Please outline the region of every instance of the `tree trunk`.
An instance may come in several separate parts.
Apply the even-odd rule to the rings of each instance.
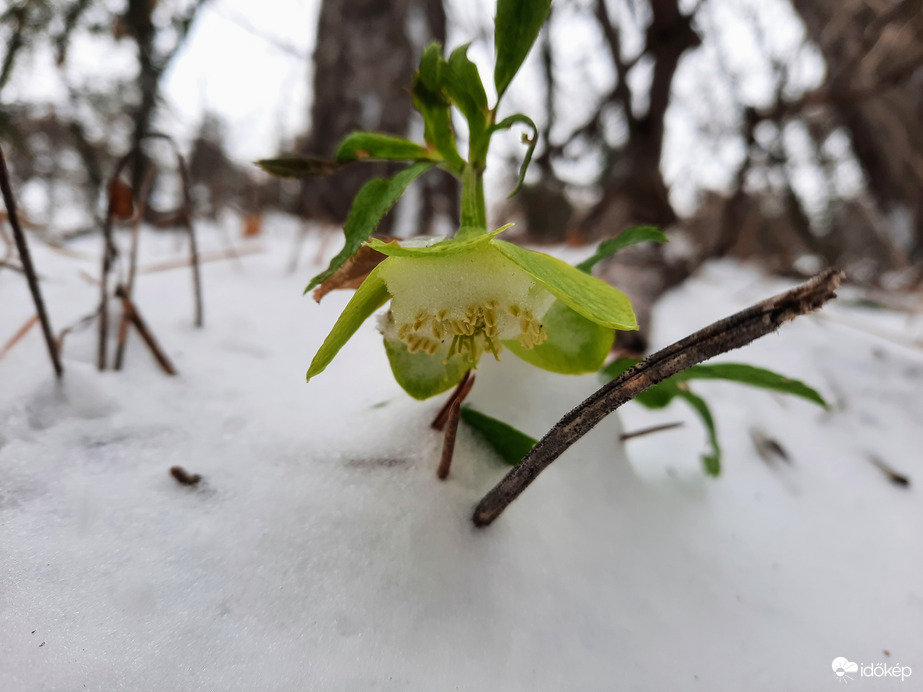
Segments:
[[[809,37],[818,47],[828,66],[827,88],[834,94],[876,85],[881,86],[865,98],[833,100],[831,107],[850,134],[855,153],[867,176],[870,190],[883,210],[904,209],[912,214],[915,239],[913,254],[923,260],[923,204],[920,193],[923,181],[923,92],[923,0],[906,0],[896,3],[886,0],[870,0],[860,3],[845,3],[840,0],[793,0],[793,4],[803,20]]]
[[[409,135],[412,107],[409,93],[416,60],[426,40],[445,41],[446,18],[441,0],[323,0],[317,29],[310,131],[301,149],[307,154],[331,157],[342,138],[354,130],[379,131],[400,136]],[[326,178],[311,179],[305,182],[301,211],[305,216],[329,223],[341,224],[346,219],[353,196],[370,177],[394,174],[400,164],[353,164]],[[440,204],[430,185],[421,196],[428,207],[420,213],[423,220]],[[379,229],[386,232],[390,222],[387,216]]]

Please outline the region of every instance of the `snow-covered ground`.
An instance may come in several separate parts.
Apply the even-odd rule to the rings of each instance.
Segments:
[[[137,304],[181,374],[165,377],[133,333],[124,372],[96,373],[94,328],[67,337],[64,383],[55,384],[37,328],[0,361],[0,690],[24,690],[820,690],[837,688],[832,659],[910,668],[911,678],[871,678],[851,672],[855,689],[923,690],[923,507],[919,494],[923,440],[923,351],[880,336],[920,340],[923,320],[897,312],[833,305],[820,317],[804,318],[727,359],[769,366],[813,384],[835,405],[833,411],[723,383],[696,383],[717,414],[725,472],[715,481],[698,470],[705,432],[681,406],[654,413],[629,404],[621,417],[626,430],[682,419],[686,427],[618,444],[619,422],[613,416],[555,463],[491,528],[477,531],[468,520],[475,503],[507,470],[472,432],[462,428],[449,481],[434,477],[442,438],[427,425],[441,401],[413,402],[394,383],[372,321],[365,325],[326,372],[305,386],[304,370],[349,295],[332,293],[320,306],[300,294],[319,244],[311,239],[297,274],[284,271],[295,226],[278,218],[268,224],[263,253],[203,265],[206,327],[194,329],[188,270],[143,274],[136,285]],[[471,403],[537,436],[597,385],[594,378],[554,377],[510,359],[481,366]],[[713,264],[658,305],[654,338],[657,347],[785,287],[737,264]],[[59,330],[94,309],[98,289],[79,274],[97,275],[97,240],[72,245],[87,259],[74,259],[32,244],[54,326]],[[21,275],[0,268],[0,345],[33,313]],[[173,237],[146,234],[142,265],[180,252]],[[750,438],[753,428],[783,445],[791,462],[761,460]],[[898,487],[870,462],[873,454],[911,479],[910,487]],[[167,472],[175,464],[205,477],[196,489],[179,485]],[[221,234],[206,228],[202,243],[220,250]]]

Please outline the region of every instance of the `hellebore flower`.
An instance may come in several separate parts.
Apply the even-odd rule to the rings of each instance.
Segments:
[[[463,227],[454,238],[427,245],[418,241],[388,242],[373,239],[367,244],[387,256],[359,287],[314,358],[307,374],[308,380],[323,371],[343,345],[369,316],[391,299],[390,309],[379,322],[386,350],[396,382],[413,397],[422,400],[451,388],[488,353],[498,360],[503,349],[540,368],[564,374],[595,372],[602,364],[614,341],[613,329],[630,330],[638,328],[628,298],[614,287],[556,258],[496,239],[507,226],[490,233]]]

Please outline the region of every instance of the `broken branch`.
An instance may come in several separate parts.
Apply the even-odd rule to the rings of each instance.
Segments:
[[[472,518],[476,526],[488,526],[558,457],[609,414],[650,387],[692,366],[718,355],[740,347],[776,330],[785,322],[814,311],[836,296],[835,291],[845,275],[837,269],[828,269],[805,283],[717,322],[649,356],[604,386],[561,419],[536,445],[477,505]]]

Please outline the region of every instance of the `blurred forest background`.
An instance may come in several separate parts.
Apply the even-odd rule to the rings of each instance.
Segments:
[[[540,243],[592,243],[640,223],[667,229],[674,243],[620,253],[600,274],[629,291],[644,321],[650,303],[709,258],[731,256],[756,261],[771,272],[802,275],[839,264],[855,282],[891,289],[918,289],[923,279],[923,0],[555,0],[548,22],[505,106],[532,116],[541,136],[525,189],[511,200],[489,196],[496,217],[518,221],[522,240]],[[217,219],[229,216],[254,235],[265,212],[279,211],[301,217],[307,226],[334,231],[342,224],[356,189],[371,176],[389,172],[387,164],[348,167],[325,179],[281,181],[264,176],[249,160],[285,153],[331,156],[343,135],[358,128],[419,137],[422,127],[407,93],[423,45],[434,39],[451,48],[474,38],[470,55],[488,75],[493,3],[485,0],[293,0],[294,16],[278,5],[227,0],[8,0],[0,11],[0,137],[31,232],[53,241],[101,231],[108,181],[119,159],[140,144],[145,154],[125,170],[124,182],[137,190],[144,182],[147,161],[158,162],[145,221],[162,230],[181,225],[185,214]],[[447,174],[428,178],[391,214],[380,231],[402,235],[450,232],[458,216],[455,181]],[[268,114],[259,128],[198,99],[194,117],[176,84],[197,70],[201,93],[221,79],[253,110]],[[495,189],[509,190],[524,149],[513,132],[491,162]],[[144,139],[154,131],[174,137],[185,157],[192,193],[191,208],[184,201],[172,153],[164,140]],[[233,47],[243,32],[248,38],[235,62],[218,60],[203,43],[206,35]],[[274,99],[247,90],[258,81],[280,85]],[[15,253],[0,222],[0,253]]]

